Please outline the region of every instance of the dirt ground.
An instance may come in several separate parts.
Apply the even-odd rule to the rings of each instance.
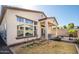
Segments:
[[[51,41],[48,43],[41,42],[45,44],[38,44],[40,45],[35,44],[32,46],[26,46],[26,44],[21,45],[13,47],[10,48],[17,54],[76,54],[77,52],[76,47],[75,49],[75,44],[71,43],[63,42],[58,41],[60,42],[56,41]]]

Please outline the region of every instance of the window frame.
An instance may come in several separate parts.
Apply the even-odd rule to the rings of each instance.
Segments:
[[[25,19],[24,20],[23,24],[24,23],[25,26],[26,25],[28,24],[25,22],[25,20],[28,20],[28,22],[31,21],[32,21],[32,25],[30,22],[30,26],[31,24],[33,28],[32,29],[32,33],[33,31],[32,36],[25,36],[26,32],[25,33],[26,29],[25,28],[27,27],[24,26],[24,28],[23,32],[24,30],[23,37],[20,37],[17,35],[16,39],[25,38],[34,37],[38,37],[34,35],[34,30],[35,32],[34,27],[35,26],[39,23],[36,21],[34,21],[23,17],[17,16],[17,17]],[[34,24],[34,22],[37,22],[37,24]],[[17,20],[17,22],[18,22],[18,21]],[[19,23],[19,25],[20,25],[20,24]],[[29,30],[29,29],[28,28],[28,30]],[[30,28],[30,30],[31,30],[31,29]]]

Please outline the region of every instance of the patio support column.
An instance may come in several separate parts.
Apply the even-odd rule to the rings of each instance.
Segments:
[[[33,37],[34,35],[34,21],[33,23]]]
[[[23,32],[25,38],[25,24],[24,25],[24,34]],[[24,18],[24,23],[25,23],[25,19]]]
[[[48,22],[49,21],[45,20],[45,39],[48,39]]]

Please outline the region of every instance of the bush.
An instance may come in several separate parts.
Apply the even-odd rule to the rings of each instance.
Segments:
[[[77,31],[73,29],[69,29],[71,30],[68,30],[69,36],[72,37],[77,37]]]
[[[76,41],[77,44],[79,44],[79,37]]]

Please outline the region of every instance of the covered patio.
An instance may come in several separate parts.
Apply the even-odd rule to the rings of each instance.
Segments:
[[[46,39],[50,39],[50,38],[53,34],[52,33],[53,29],[52,31],[53,27],[56,28],[56,32],[54,36],[57,36],[57,28],[58,24],[55,18],[56,17],[49,17],[45,19],[43,19],[40,21],[41,31],[41,37],[45,38]]]

